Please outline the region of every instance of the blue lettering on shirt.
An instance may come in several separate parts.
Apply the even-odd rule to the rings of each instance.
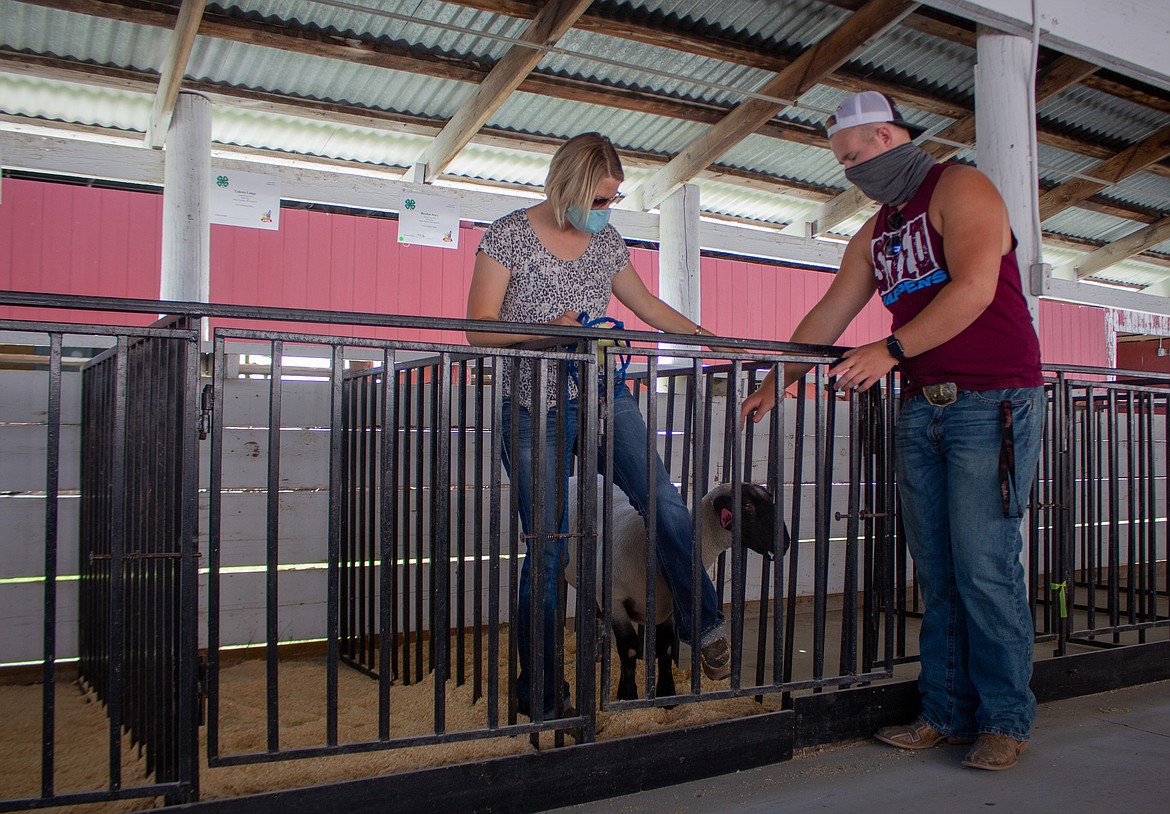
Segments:
[[[921,290],[929,287],[946,283],[950,278],[948,273],[942,269],[936,269],[935,271],[919,279],[913,279],[903,280],[888,292],[882,295],[883,304],[887,306],[895,302],[904,294]]]

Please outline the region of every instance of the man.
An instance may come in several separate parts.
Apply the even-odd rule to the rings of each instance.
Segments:
[[[926,749],[942,742],[973,744],[962,765],[989,770],[1010,769],[1026,746],[1035,715],[1035,699],[1029,689],[1034,635],[1022,568],[1020,522],[1037,462],[1043,418],[1039,344],[1024,299],[1007,210],[988,177],[968,166],[937,164],[911,141],[922,130],[904,122],[891,99],[870,90],[847,96],[827,123],[830,146],[850,181],[883,206],[850,241],[833,284],[793,332],[792,342],[832,345],[877,290],[893,319],[889,338],[852,349],[830,371],[840,389],[867,389],[898,365],[903,395],[896,428],[896,471],[905,528],[925,609],[920,634],[921,716],[911,724],[879,729],[876,739],[906,749]],[[740,418],[758,421],[774,407],[773,371],[743,405]],[[785,365],[785,387],[800,377],[809,366]]]

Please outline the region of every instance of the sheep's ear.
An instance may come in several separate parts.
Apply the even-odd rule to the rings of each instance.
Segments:
[[[731,528],[733,515],[731,498],[730,493],[726,494],[722,494],[714,498],[713,503],[716,518],[719,520],[721,526],[726,529]]]

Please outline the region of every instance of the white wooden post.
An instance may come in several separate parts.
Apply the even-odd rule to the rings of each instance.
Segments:
[[[199,94],[182,92],[179,96],[166,140],[163,201],[162,256],[160,300],[209,302],[209,292],[211,102]]]
[[[1034,323],[1037,323],[1038,301],[1031,291],[1031,269],[1043,261],[1036,220],[1038,197],[1036,174],[1034,96],[1035,80],[1033,70],[1031,41],[1025,37],[1007,34],[979,26],[977,39],[976,92],[976,150],[978,167],[991,179],[1005,200],[1012,228],[1018,240],[1017,256],[1023,278],[1023,288]]]
[[[699,188],[693,184],[685,184],[667,197],[660,206],[659,298],[696,322],[700,322],[701,313],[699,233]]]

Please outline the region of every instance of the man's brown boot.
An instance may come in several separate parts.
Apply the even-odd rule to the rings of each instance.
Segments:
[[[962,765],[966,767],[995,771],[1010,769],[1016,765],[1018,756],[1028,747],[1028,741],[1018,741],[1010,737],[991,733],[984,733],[979,735],[974,747],[965,756]]]
[[[944,741],[951,744],[970,744],[972,740],[945,736],[918,718],[909,724],[883,727],[876,732],[874,736],[877,740],[899,748],[911,750],[922,750],[931,748]]]

